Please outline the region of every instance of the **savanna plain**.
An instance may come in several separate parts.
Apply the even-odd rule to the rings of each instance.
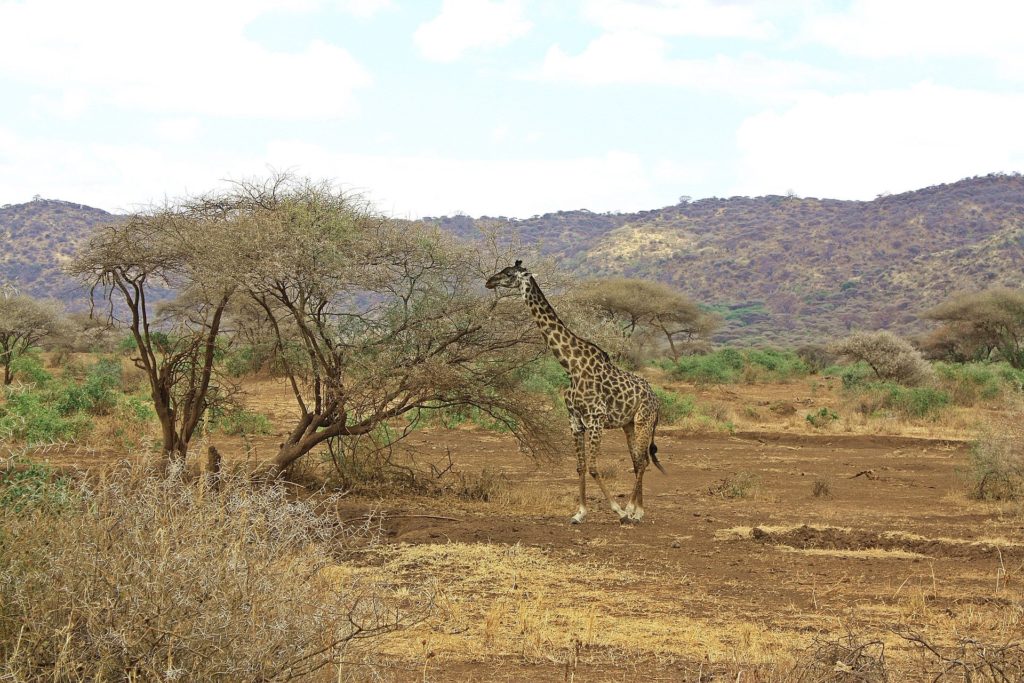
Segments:
[[[801,310],[825,317],[850,296],[880,309],[892,298],[840,277],[829,296],[806,293],[773,319],[764,305],[700,305],[666,282],[618,276],[583,279],[499,229],[464,240],[430,223],[393,220],[327,183],[279,175],[96,223],[59,265],[83,296],[71,313],[16,283],[0,282],[0,681],[715,681],[748,682],[1018,681],[1024,679],[1024,426],[1024,291],[1003,287],[959,291],[947,278],[940,298],[902,301],[859,332],[856,317],[829,319],[828,336],[800,323]],[[646,468],[642,516],[627,497],[649,452],[641,445],[630,459],[624,431],[593,429],[619,398],[594,390],[609,375],[657,408],[656,454],[665,471]],[[742,337],[744,328],[779,320],[788,337]],[[1019,256],[1020,229],[1014,222],[994,244]],[[21,213],[73,207],[42,200],[15,208]],[[587,485],[586,520],[579,513],[580,467]],[[757,273],[787,287],[770,262]],[[807,206],[778,197],[785,212]]]
[[[591,486],[591,516],[580,526],[566,523],[575,506],[576,479],[572,457],[538,459],[524,454],[511,434],[474,415],[455,414],[417,426],[387,450],[339,464],[340,453],[318,452],[286,473],[286,483],[269,493],[225,474],[219,492],[201,475],[201,463],[169,482],[148,472],[152,424],[131,398],[138,390],[136,370],[108,365],[114,397],[83,440],[11,448],[4,481],[5,647],[7,680],[33,679],[32,647],[50,647],[65,660],[47,663],[59,680],[74,680],[79,657],[156,654],[162,670],[137,669],[137,678],[174,678],[174,636],[234,651],[241,660],[295,638],[295,659],[266,679],[350,680],[745,681],[1018,680],[1022,659],[1022,517],[1019,503],[978,495],[977,449],[998,446],[998,436],[979,443],[979,424],[1012,425],[1013,412],[1000,408],[1014,391],[998,389],[998,399],[911,416],[869,406],[838,368],[784,378],[750,376],[730,383],[686,382],[655,366],[643,371],[673,409],[656,439],[667,474],[647,474],[647,517],[638,525],[622,526]],[[204,425],[195,449],[203,456],[212,445],[223,455],[223,472],[246,471],[277,447],[295,401],[281,378],[249,376],[235,413]],[[599,464],[614,493],[628,492],[634,478],[623,437],[610,431]],[[33,554],[53,553],[62,541],[82,546],[57,552],[56,570],[82,576],[30,576]],[[98,358],[80,353],[64,359],[65,371],[96,382]],[[317,662],[324,632],[336,632],[343,615],[343,654]],[[76,628],[110,641],[76,653]],[[82,495],[93,500],[78,522],[65,519]],[[20,608],[39,623],[15,625],[10,620]],[[230,610],[217,625],[203,610]],[[266,600],[309,615],[282,614]],[[43,372],[60,382],[60,367]]]

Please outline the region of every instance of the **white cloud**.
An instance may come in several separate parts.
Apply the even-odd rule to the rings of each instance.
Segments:
[[[422,55],[429,60],[440,62],[454,62],[473,49],[501,47],[528,33],[533,26],[524,16],[522,2],[518,0],[444,0],[440,14],[417,28],[414,35],[414,42]]]
[[[0,76],[60,92],[86,91],[93,106],[114,105],[127,109],[176,114],[201,114],[230,117],[313,119],[341,116],[353,108],[353,91],[372,82],[369,73],[344,48],[314,40],[300,53],[274,53],[243,35],[246,25],[269,10],[294,10],[296,5],[280,0],[207,2],[187,0],[171,4],[113,0],[86,3],[73,0],[40,0],[30,3],[0,2]]]
[[[1006,68],[1008,75],[1013,67],[1024,67],[1024,40],[1021,36],[1021,28],[1024,24],[1024,4],[1005,0],[899,0],[855,0],[846,9],[809,17],[802,29],[804,39],[826,45],[847,54],[881,59],[896,57],[923,58],[936,57],[979,57],[994,60]]]
[[[181,118],[163,119],[156,123],[156,132],[159,137],[170,142],[178,143],[191,141],[196,138],[202,127],[201,121],[196,117],[185,117]]]
[[[460,211],[473,215],[502,215],[523,217],[558,210],[584,208],[596,211],[643,209],[664,203],[663,193],[658,191],[656,178],[640,157],[631,153],[615,151],[583,157],[556,159],[471,159],[436,156],[387,156],[342,154],[302,141],[280,140],[269,145],[267,156],[270,163],[278,168],[294,167],[301,173],[352,184],[355,190],[364,190],[381,210],[396,216],[444,215]]]
[[[338,0],[340,7],[344,10],[358,17],[365,18],[371,17],[382,11],[391,9],[395,6],[392,0]]]
[[[25,201],[34,194],[83,203],[114,211],[220,187],[225,179],[266,176],[271,168],[291,170],[299,174],[331,179],[366,194],[382,211],[397,216],[442,215],[462,211],[475,215],[527,216],[557,210],[583,208],[599,211],[646,209],[675,201],[681,183],[698,175],[674,163],[647,163],[636,154],[618,151],[561,159],[479,159],[436,156],[348,154],[297,139],[271,142],[263,149],[232,156],[204,147],[89,144],[51,138],[23,138],[0,127],[0,203]]]
[[[628,0],[587,0],[584,5],[583,13],[589,20],[608,31],[637,31],[655,35],[678,36],[766,38],[775,32],[773,26],[758,15],[754,7],[744,4],[723,3],[710,0],[657,0],[653,2],[640,2]]]
[[[747,119],[738,130],[737,142],[741,158],[737,194],[782,194],[791,189],[803,196],[869,199],[882,192],[900,192],[989,172],[1020,171],[1024,166],[1024,138],[1020,134],[1020,121],[1024,120],[1024,95],[961,90],[924,83],[907,89],[807,98],[785,111],[760,113]]]
[[[568,55],[557,45],[548,50],[538,76],[543,80],[572,82],[590,85],[621,84],[641,84],[689,87],[727,92],[742,96],[762,96],[781,97],[811,85],[835,80],[835,76],[828,71],[797,62],[767,59],[757,55],[742,55],[738,57],[722,55],[703,59],[677,59],[669,56],[669,45],[662,38],[643,33],[623,32],[605,34],[592,41],[579,55]]]

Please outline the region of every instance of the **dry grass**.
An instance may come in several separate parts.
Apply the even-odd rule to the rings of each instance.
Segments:
[[[66,484],[57,505],[42,490],[27,506],[0,508],[4,532],[0,539],[0,592],[4,597],[0,618],[0,677],[9,680],[304,680],[317,673],[351,671],[378,636],[403,624],[395,605],[381,600],[379,586],[361,577],[338,585],[322,573],[352,547],[373,545],[371,530],[345,531],[330,514],[332,498],[306,503],[289,500],[281,488],[252,488],[240,481],[225,481],[219,494],[175,477],[164,479],[124,466],[91,484]],[[402,602],[407,615],[426,599],[411,595]]]
[[[593,664],[620,665],[625,662],[680,658],[720,665],[737,664],[783,668],[792,664],[793,635],[766,631],[757,623],[732,618],[718,625],[685,614],[685,603],[667,603],[654,591],[644,591],[642,586],[659,581],[657,576],[602,564],[566,562],[539,549],[513,545],[450,543],[442,545],[403,545],[392,548],[379,572],[392,578],[398,586],[416,586],[427,580],[437,587],[437,614],[413,628],[387,637],[384,646],[389,654],[411,662],[428,655],[434,666],[512,657],[521,662],[563,663],[577,656]]]

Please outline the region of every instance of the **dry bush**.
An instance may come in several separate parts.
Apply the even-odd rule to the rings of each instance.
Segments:
[[[862,361],[868,364],[880,380],[893,381],[909,386],[925,384],[933,378],[933,371],[921,354],[907,341],[887,331],[858,332],[829,346],[831,351],[856,361]]]
[[[881,640],[871,639],[849,632],[846,636],[829,638],[821,637],[816,638],[814,643],[804,654],[791,674],[791,680],[803,683],[887,683],[890,679],[885,658],[885,644]]]
[[[328,571],[352,544],[374,541],[368,533],[351,533],[327,513],[334,501],[328,497],[306,502],[289,501],[281,487],[255,488],[227,478],[218,494],[174,476],[164,479],[123,466],[92,485],[76,484],[62,506],[45,505],[41,499],[15,513],[13,505],[1,508],[3,533],[0,537],[0,592],[4,597],[0,619],[0,678],[15,680],[295,680],[319,671],[337,673],[369,648],[375,636],[402,625],[397,611],[381,601],[374,585],[360,583],[350,572]],[[417,607],[407,604],[402,619]]]
[[[1009,683],[1024,680],[1024,644],[1012,641],[996,642],[986,642],[970,637],[959,637],[955,645],[944,646],[932,641],[920,632],[897,629],[896,634],[917,648],[925,661],[921,673],[934,676],[933,680],[957,680],[968,681],[979,680]]]
[[[1015,419],[1006,419],[1000,424],[992,425],[986,428],[972,446],[968,467],[964,473],[971,497],[982,500],[1017,500],[1024,497],[1024,428],[1020,425],[1018,412]]]

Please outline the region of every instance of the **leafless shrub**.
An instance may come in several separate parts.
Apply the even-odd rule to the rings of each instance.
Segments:
[[[1005,423],[986,428],[972,445],[968,466],[964,473],[971,497],[982,500],[1015,500],[1024,497],[1024,430],[1019,423],[1019,415],[1015,420],[1006,420]]]
[[[855,633],[849,633],[845,636],[828,638],[819,636],[798,661],[791,675],[791,679],[800,683],[886,683],[890,680],[885,659],[885,644],[880,640],[867,638]]]
[[[1024,644],[1013,641],[1000,643],[988,642],[961,636],[954,645],[944,646],[934,643],[921,633],[907,630],[896,630],[897,635],[918,648],[924,656],[926,671],[921,672],[934,676],[933,680],[956,680],[971,681],[976,679],[1001,683],[1019,682],[1024,679]]]
[[[5,598],[0,619],[0,678],[15,680],[296,680],[331,667],[335,673],[372,647],[373,638],[399,626],[430,599],[411,596],[401,613],[382,599],[375,585],[350,571],[334,569],[348,547],[374,542],[372,537],[351,532],[329,513],[334,502],[329,496],[304,502],[290,501],[281,487],[252,488],[242,481],[222,477],[219,494],[200,483],[184,483],[179,476],[159,477],[124,467],[90,486],[83,484],[74,490],[71,503],[56,511],[0,509],[4,533],[0,539],[0,591]]]
[[[812,491],[814,497],[819,498],[826,498],[831,497],[832,492],[831,487],[831,482],[827,479],[816,479],[813,484]]]
[[[857,361],[862,361],[868,364],[880,380],[893,381],[910,386],[922,385],[932,379],[934,372],[918,351],[907,341],[887,331],[859,332],[830,345],[830,351]]]
[[[746,499],[754,496],[761,486],[761,481],[757,474],[747,471],[740,471],[724,478],[707,488],[707,493],[712,496],[718,496],[728,499]]]

